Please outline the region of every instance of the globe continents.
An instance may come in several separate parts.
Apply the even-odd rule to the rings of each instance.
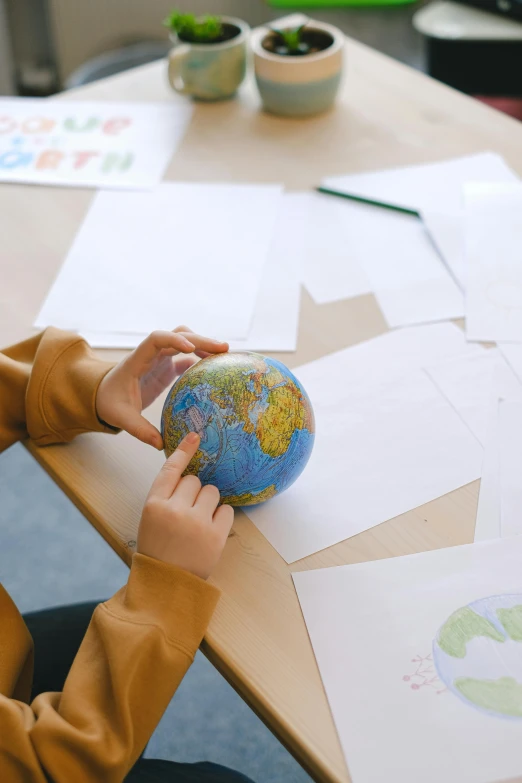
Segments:
[[[441,627],[433,644],[433,659],[439,676],[449,690],[470,706],[490,715],[514,720],[522,718],[522,594],[508,594],[487,597],[475,601],[455,611]]]
[[[186,472],[198,476],[203,484],[215,484],[220,491],[222,502],[238,506],[263,502],[289,487],[301,473],[310,456],[314,440],[314,417],[310,401],[300,383],[282,363],[253,352],[221,354],[204,359],[185,372],[172,387],[165,402],[162,418],[162,432],[167,457],[171,454],[189,431],[196,431],[201,437],[200,446]]]

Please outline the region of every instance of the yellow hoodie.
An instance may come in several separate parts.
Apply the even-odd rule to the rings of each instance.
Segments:
[[[107,602],[98,606],[61,693],[42,693],[29,705],[33,664],[33,642],[22,618],[7,592],[0,586],[0,782],[7,783],[75,783],[120,783],[136,761],[191,663],[219,598],[218,590],[197,577],[165,563],[137,553],[133,558],[128,584]],[[89,431],[110,431],[97,419],[95,403],[98,385],[112,365],[98,360],[82,338],[50,328],[38,336],[0,352],[0,451],[29,436],[38,445],[69,441],[78,434]]]

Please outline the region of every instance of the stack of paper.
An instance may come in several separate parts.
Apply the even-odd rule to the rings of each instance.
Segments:
[[[464,231],[464,200],[463,189],[469,183],[516,183],[519,179],[499,155],[489,152],[416,166],[328,178],[323,181],[323,187],[345,194],[356,200],[361,199],[390,206],[396,209],[410,211],[419,215],[453,278],[464,291],[465,286]],[[401,272],[399,268],[395,285],[400,286]]]
[[[284,194],[267,257],[264,265],[252,320],[247,337],[242,339],[234,338],[224,334],[222,338],[228,340],[231,350],[260,350],[271,352],[296,350],[297,342],[300,302],[299,247],[299,238],[301,231],[301,199],[299,194]],[[134,348],[146,337],[146,333],[101,332],[82,330],[82,334],[92,346],[104,348]],[[194,321],[192,316],[189,325]]]
[[[244,510],[287,562],[292,562],[432,500],[480,477],[482,446],[470,426],[474,411],[467,408],[463,385],[471,383],[458,362],[437,372],[433,367],[452,358],[477,357],[477,347],[468,345],[461,331],[450,323],[395,331],[298,368],[295,372],[310,396],[316,415],[316,440],[313,453],[302,475],[292,487],[268,503]]]
[[[504,425],[501,431],[500,408],[504,401],[517,402],[522,401],[522,387],[519,380],[505,362],[497,364],[493,374],[490,400],[488,408],[484,458],[483,463],[475,532],[475,541],[487,540],[505,535],[501,520],[503,502],[501,490],[503,473],[510,468],[507,464],[510,453],[510,444],[519,438],[515,422],[511,433]],[[522,467],[516,464],[512,465],[517,470]]]
[[[154,329],[171,329],[178,324],[187,323],[196,331],[247,346],[252,336],[259,348],[295,347],[299,290],[294,255],[289,245],[296,232],[293,198],[282,199],[282,188],[269,185],[211,185],[167,183],[150,193],[127,193],[101,192],[97,195],[37,320],[37,326],[53,325],[78,331],[90,338],[93,344],[129,347]]]
[[[301,273],[303,283],[317,304],[322,304],[363,295],[373,291],[372,286],[362,267],[354,245],[354,230],[361,236],[352,213],[343,200],[318,193],[300,193],[302,214],[301,233],[302,268]]]
[[[309,195],[309,214],[306,225],[306,245],[303,281],[317,303],[325,303],[373,291],[388,324],[391,328],[456,318],[464,315],[464,304],[461,292],[446,269],[419,219],[414,216],[400,213],[323,194]]]
[[[469,340],[522,343],[522,184],[482,184],[466,187],[465,249],[467,262],[466,273],[467,280],[466,293],[466,331]]]
[[[484,152],[479,154],[415,166],[349,175],[330,177],[323,180],[323,186],[357,198],[367,199],[422,214],[432,212],[455,214],[461,213],[463,208],[463,188],[467,183],[476,182],[490,183],[516,181],[516,176],[505,163],[500,155],[490,152]]]

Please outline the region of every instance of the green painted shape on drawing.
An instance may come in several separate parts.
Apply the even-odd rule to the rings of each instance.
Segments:
[[[465,699],[484,709],[503,715],[513,717],[522,717],[522,685],[511,677],[503,677],[497,680],[481,680],[470,678],[460,678],[455,681],[455,686]]]
[[[522,641],[522,604],[511,608],[499,608],[497,611],[497,615],[509,638],[515,641]]]
[[[466,654],[466,646],[468,642],[477,637],[487,637],[495,641],[504,642],[505,638],[490,621],[478,614],[468,607],[463,607],[452,614],[440,630],[438,638],[439,647],[450,656],[458,658],[464,658]]]

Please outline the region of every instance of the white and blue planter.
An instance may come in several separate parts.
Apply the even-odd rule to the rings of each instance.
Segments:
[[[343,55],[345,40],[344,34],[337,27],[310,20],[308,27],[323,31],[332,36],[332,44],[326,49],[309,55],[293,56],[274,54],[263,47],[263,40],[272,33],[269,27],[258,28],[252,32],[251,45],[253,51],[256,81],[266,111],[279,115],[301,117],[321,113],[330,108],[335,100],[341,80],[343,67]]]

